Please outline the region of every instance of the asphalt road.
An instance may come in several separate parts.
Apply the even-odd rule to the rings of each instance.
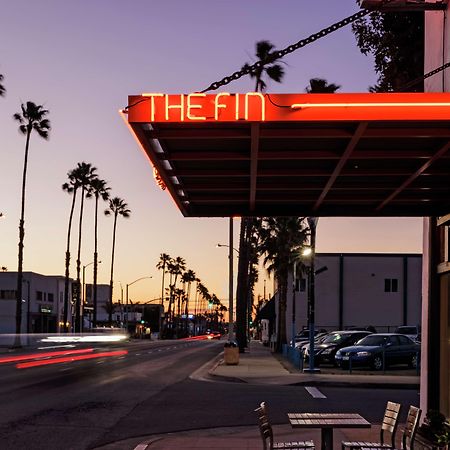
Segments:
[[[255,425],[253,410],[263,400],[269,404],[271,418],[274,423],[286,423],[286,412],[298,410],[359,412],[370,421],[379,421],[388,399],[406,405],[419,403],[417,390],[396,390],[344,388],[319,388],[325,398],[313,398],[303,386],[256,386],[245,384],[190,380],[189,375],[219,354],[224,347],[221,341],[182,342],[181,341],[133,342],[125,346],[129,353],[125,356],[68,363],[18,370],[14,364],[2,365],[0,369],[0,440],[2,449],[88,449],[129,438],[169,432],[228,426]]]

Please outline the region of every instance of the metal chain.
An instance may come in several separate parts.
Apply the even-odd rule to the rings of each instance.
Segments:
[[[258,61],[251,66],[247,66],[229,76],[225,77],[221,80],[213,83],[207,88],[199,92],[203,93],[212,90],[216,90],[220,87],[228,84],[259,69],[265,65],[283,57],[288,54],[293,52],[317,40],[326,36],[331,33],[360,19],[373,12],[372,10],[362,9],[362,10],[324,29],[281,50],[272,53],[264,60]],[[381,7],[390,2],[393,0],[382,0]]]
[[[401,87],[398,91],[403,92],[401,91],[405,91],[414,86],[420,82],[444,70],[450,67],[450,62],[448,62],[443,65],[421,76],[420,76]]]
[[[199,92],[203,93],[212,90],[216,90],[220,87],[228,84],[259,69],[266,64],[281,58],[288,54],[293,52],[341,28],[362,18],[372,11],[362,10],[347,18],[303,39],[294,44],[290,45],[284,49],[274,52],[270,54],[269,60],[262,60],[258,61],[251,66],[247,66],[239,71],[234,72],[232,75],[225,77],[221,80],[213,83],[207,88]]]

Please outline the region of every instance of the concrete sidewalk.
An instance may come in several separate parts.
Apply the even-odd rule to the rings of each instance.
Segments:
[[[415,389],[419,387],[419,377],[415,370],[399,369],[390,371],[386,373],[373,371],[353,370],[352,373],[338,368],[321,368],[321,373],[311,374],[304,373],[290,363],[279,354],[272,353],[270,349],[264,346],[258,341],[252,341],[246,353],[240,353],[239,365],[226,365],[222,358],[209,372],[210,377],[225,381],[238,381],[252,384],[285,385],[332,386],[357,385],[361,387],[375,387],[392,388],[399,387],[403,388],[408,387]]]
[[[413,371],[401,370],[394,371],[388,374],[358,371],[351,374],[339,369],[323,369],[323,373],[311,374],[304,374],[278,355],[273,353],[258,341],[252,341],[247,352],[240,354],[239,365],[226,365],[223,360],[223,354],[192,374],[190,378],[211,382],[237,382],[262,385],[289,385],[334,386],[357,385],[361,387],[386,388],[419,388],[419,378]],[[256,420],[255,425],[238,427],[205,429],[136,438],[100,447],[97,450],[173,450],[177,449],[190,450],[198,449],[203,450],[258,450],[263,447]],[[273,426],[276,441],[291,441],[313,439],[316,444],[316,448],[320,448],[320,430],[292,430],[286,419],[286,424]],[[380,424],[375,424],[369,429],[334,429],[334,448],[340,448],[341,440],[368,440],[377,441],[379,437]]]

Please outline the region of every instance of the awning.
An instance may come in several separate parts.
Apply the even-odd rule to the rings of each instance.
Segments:
[[[450,206],[450,93],[371,94],[227,94],[157,94],[131,95],[126,110],[128,122],[132,131],[183,215],[192,217],[265,216],[439,216],[449,213]]]

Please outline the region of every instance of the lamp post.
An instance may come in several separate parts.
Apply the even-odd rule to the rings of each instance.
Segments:
[[[125,328],[128,332],[128,306],[129,302],[128,291],[129,286],[130,286],[144,279],[150,279],[153,277],[151,276],[145,276],[147,277],[142,277],[137,279],[130,283],[126,284],[126,304],[124,322],[125,320]]]
[[[27,333],[30,333],[30,281],[26,279],[23,279],[23,282],[28,284],[27,285],[27,325]]]
[[[235,250],[239,255],[239,251],[233,247],[233,219],[231,216],[229,219],[229,245],[217,243],[217,247],[228,247],[229,249],[229,302],[229,333],[228,340],[233,341],[234,334],[233,331],[233,326],[234,322],[233,315],[233,262],[233,250]]]
[[[94,261],[82,266],[82,301],[80,307],[80,318],[81,316],[80,325],[80,332],[84,331],[83,330],[83,313],[84,305],[86,301],[85,277],[85,270],[88,266],[92,265],[96,261]],[[98,261],[99,265],[102,261]],[[97,305],[94,305],[94,309],[95,307]]]
[[[308,308],[309,330],[309,342],[310,346],[309,353],[309,368],[304,370],[304,372],[312,373],[316,373],[320,372],[320,369],[314,367],[314,341],[315,335],[314,333],[315,327],[315,257],[316,225],[317,227],[318,217],[308,217],[307,219],[310,230],[310,262],[308,274]]]

